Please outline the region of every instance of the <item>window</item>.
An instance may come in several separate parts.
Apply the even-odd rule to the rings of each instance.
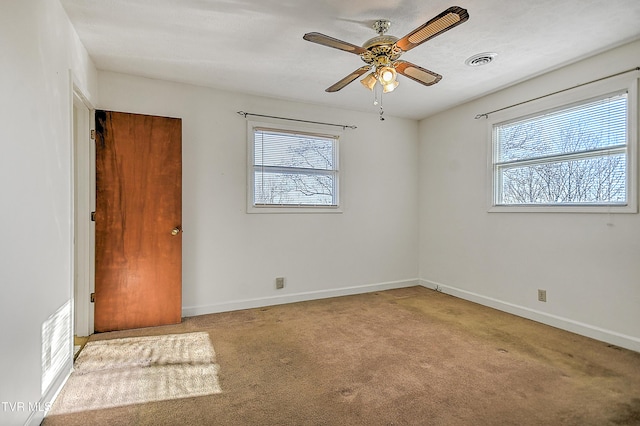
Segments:
[[[522,211],[531,206],[535,210],[545,206],[554,211],[635,211],[633,190],[635,173],[631,142],[635,137],[630,129],[630,100],[636,98],[626,89],[510,120],[492,124],[493,156],[492,164],[493,184],[493,211],[506,207],[513,207],[509,211]]]
[[[250,191],[250,211],[314,211],[325,209],[336,211],[338,204],[338,135],[309,133],[299,131],[256,126],[251,126],[250,161],[251,166],[250,175],[251,186]]]

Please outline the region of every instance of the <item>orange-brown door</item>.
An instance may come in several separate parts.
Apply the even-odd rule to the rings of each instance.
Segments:
[[[181,319],[181,267],[182,263],[181,200],[181,119],[97,110],[96,115],[96,139],[95,290],[95,331],[100,332],[179,323]]]

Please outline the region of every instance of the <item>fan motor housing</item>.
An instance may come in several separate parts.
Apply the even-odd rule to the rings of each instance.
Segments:
[[[397,60],[402,53],[402,50],[396,47],[395,43],[398,39],[397,37],[389,35],[379,35],[368,40],[361,46],[368,51],[360,55],[362,59],[365,63],[381,66],[387,65],[393,61]]]
[[[366,41],[362,46],[363,48],[368,49],[375,46],[386,45],[392,46],[398,39],[397,37],[389,35],[378,35]]]

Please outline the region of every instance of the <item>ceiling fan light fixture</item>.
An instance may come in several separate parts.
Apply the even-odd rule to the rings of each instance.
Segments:
[[[370,39],[360,46],[337,39],[320,33],[314,32],[304,34],[303,39],[315,43],[358,55],[367,65],[361,67],[325,90],[329,92],[335,92],[343,88],[363,75],[368,74],[360,80],[362,85],[374,93],[374,105],[380,104],[380,119],[383,120],[382,113],[382,94],[391,92],[398,87],[397,74],[401,74],[425,86],[430,86],[441,80],[442,76],[412,63],[399,59],[402,54],[435,37],[467,21],[469,17],[467,10],[457,6],[452,6],[401,38],[385,34],[391,25],[390,21],[382,19],[375,21],[373,28],[378,35]],[[493,59],[495,54],[489,53],[481,57],[473,57],[469,59],[475,67]],[[380,88],[376,87],[379,81]]]
[[[375,73],[371,72],[373,73],[369,73],[366,77],[361,80],[362,85],[372,91],[377,81],[375,74]]]
[[[399,84],[399,82],[398,81],[394,81],[383,85],[383,93],[388,93],[393,91]]]
[[[383,86],[396,82],[397,74],[396,70],[392,67],[386,66],[378,69],[378,78],[380,82]]]

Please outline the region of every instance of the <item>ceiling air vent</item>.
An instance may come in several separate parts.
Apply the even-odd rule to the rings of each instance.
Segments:
[[[496,57],[498,53],[490,52],[487,52],[474,55],[465,60],[465,64],[469,66],[474,67],[486,65],[492,62]]]

